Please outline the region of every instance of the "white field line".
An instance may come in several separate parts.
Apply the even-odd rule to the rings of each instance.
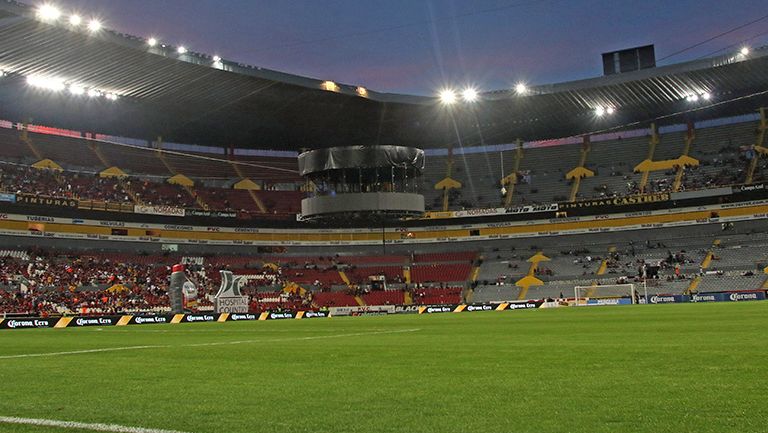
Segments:
[[[55,420],[28,418],[10,417],[0,416],[0,424],[32,425],[37,426],[54,427],[68,429],[75,429],[96,431],[103,432],[126,433],[186,433],[180,431],[148,428],[134,427],[113,424],[91,423],[87,423]]]
[[[73,351],[56,352],[38,353],[28,354],[8,355],[0,356],[0,359],[28,358],[33,357],[40,357],[57,356],[81,354],[92,353],[118,351],[135,350],[139,350],[157,348],[166,348],[171,346],[155,345],[151,345],[149,346],[146,345],[142,346],[131,346],[107,348],[93,349]]]
[[[290,341],[302,341],[360,336],[391,334],[416,332],[421,330],[418,328],[410,329],[351,333],[315,336],[299,337],[291,337],[275,339],[258,339],[201,343],[174,345],[153,345],[131,346],[70,351],[9,355],[0,356],[0,359],[10,359],[40,357],[49,357],[117,351],[140,350],[162,348],[181,347],[201,347],[261,343],[281,342]]]

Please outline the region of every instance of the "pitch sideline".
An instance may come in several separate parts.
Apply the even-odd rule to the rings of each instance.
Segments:
[[[60,356],[118,351],[155,349],[160,348],[183,347],[201,347],[261,343],[292,341],[301,341],[362,336],[416,332],[422,330],[419,328],[409,328],[409,329],[352,333],[327,335],[271,339],[259,339],[228,341],[224,341],[205,343],[196,343],[177,345],[153,345],[131,346],[109,348],[91,349],[72,351],[40,353],[9,355],[0,356],[0,359],[12,359],[23,358]]]
[[[92,423],[87,423],[67,421],[31,418],[11,417],[0,416],[0,424],[31,425],[35,426],[54,427],[66,429],[74,429],[118,433],[189,433],[176,430],[171,430],[148,428],[126,426],[114,424]]]

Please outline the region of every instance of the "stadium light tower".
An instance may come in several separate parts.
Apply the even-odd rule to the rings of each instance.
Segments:
[[[444,89],[439,93],[439,97],[442,104],[446,105],[450,105],[454,104],[457,100],[457,96],[455,91],[451,89]]]
[[[58,19],[61,15],[61,11],[53,5],[47,4],[42,4],[37,10],[36,14],[39,19],[47,21],[54,21]]]

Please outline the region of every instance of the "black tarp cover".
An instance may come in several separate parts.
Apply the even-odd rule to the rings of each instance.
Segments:
[[[330,170],[356,168],[393,167],[404,168],[414,168],[422,171],[424,167],[424,151],[418,148],[390,145],[382,145],[380,146],[349,146],[318,149],[302,153],[298,158],[300,175],[304,176],[308,174]]]

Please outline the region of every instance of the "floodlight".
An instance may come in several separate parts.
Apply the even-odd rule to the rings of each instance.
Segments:
[[[61,13],[59,9],[49,4],[44,4],[38,8],[36,13],[39,18],[43,20],[54,21],[60,17]]]
[[[472,103],[473,102],[477,101],[478,97],[478,92],[473,88],[466,88],[462,93],[462,99],[466,102]]]
[[[95,89],[89,89],[87,93],[88,96],[92,98],[98,97],[101,96],[101,92]]]
[[[78,95],[76,96],[82,95],[86,92],[83,86],[75,84],[71,84],[69,87],[69,92],[73,95]]]
[[[78,26],[81,24],[82,20],[82,18],[78,15],[74,14],[69,17],[69,24],[73,26]]]
[[[708,92],[706,92],[701,95],[701,97],[705,100],[710,100],[711,98],[711,94]]]
[[[609,116],[610,115],[614,114],[615,110],[613,107],[610,107],[606,108],[606,112]]]
[[[54,91],[59,91],[64,90],[66,86],[63,79],[57,78],[46,77],[37,75],[32,75],[27,77],[27,83],[32,86]]]
[[[105,98],[109,99],[107,100],[115,101],[119,98],[118,97],[116,94],[112,93],[107,93],[106,95],[105,93]]]
[[[440,92],[439,96],[440,100],[442,103],[447,105],[455,103],[457,99],[457,96],[455,91],[451,89],[445,89]]]
[[[99,31],[102,27],[102,26],[101,22],[96,19],[91,19],[93,20],[90,20],[87,26],[88,30],[91,32],[95,32]]]
[[[603,117],[606,112],[605,108],[601,107],[603,106],[599,106],[595,108],[595,115],[598,117]]]
[[[177,49],[177,51],[179,54],[183,54],[187,53],[187,48],[183,46],[179,46]]]
[[[147,44],[151,47],[154,47],[158,42],[156,38],[152,37],[151,37],[147,40]]]
[[[516,84],[515,89],[516,93],[520,94],[524,94],[528,92],[527,86],[523,83],[521,82]]]
[[[339,91],[339,87],[334,81],[326,80],[321,85],[321,87],[325,90],[329,91],[338,92]]]
[[[368,96],[368,92],[366,88],[361,86],[359,86],[356,88],[356,92],[359,96],[366,97]]]
[[[743,56],[747,56],[750,52],[750,49],[747,47],[742,47],[740,51],[740,52]]]
[[[221,57],[217,55],[214,55],[212,59],[214,63],[218,63],[222,61]]]

